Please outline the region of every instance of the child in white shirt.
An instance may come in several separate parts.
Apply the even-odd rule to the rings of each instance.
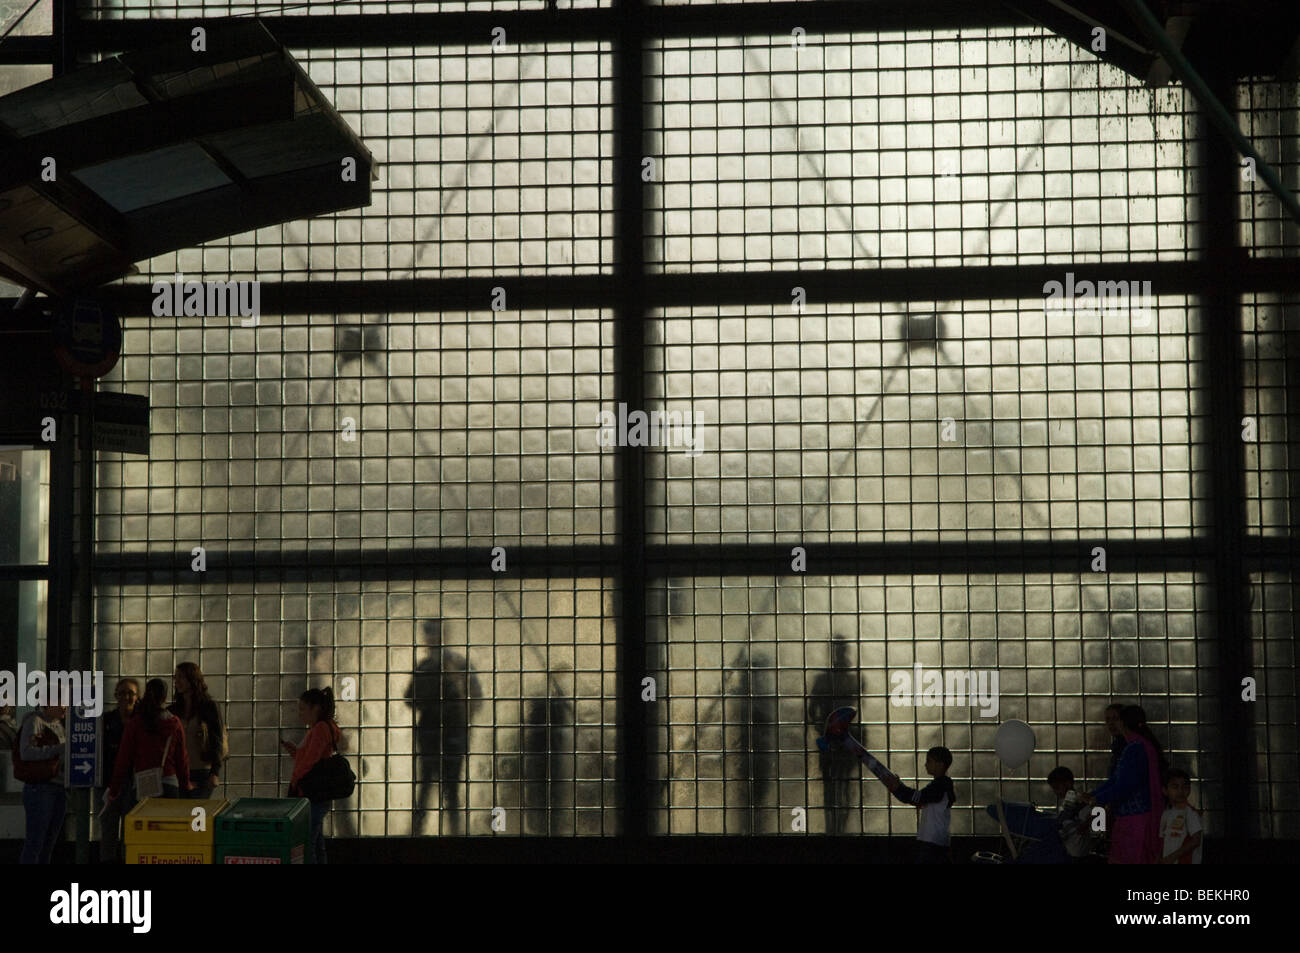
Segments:
[[[1181,769],[1171,769],[1168,773],[1165,786],[1165,793],[1172,806],[1163,811],[1160,824],[1160,834],[1163,844],[1161,864],[1200,864],[1202,860],[1202,843],[1204,828],[1200,813],[1188,802],[1190,791],[1190,775]]]

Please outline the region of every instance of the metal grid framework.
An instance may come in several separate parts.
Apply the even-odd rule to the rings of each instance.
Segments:
[[[1294,192],[1300,190],[1300,161],[1295,144],[1300,135],[1300,90],[1295,83],[1285,83],[1244,80],[1238,90],[1236,105],[1242,130],[1260,153],[1277,171],[1284,184]],[[1242,160],[1242,202],[1239,214],[1242,222],[1242,244],[1253,257],[1293,255],[1300,238],[1300,224],[1289,218],[1246,161]]]
[[[1234,271],[1237,297],[1214,294],[1226,220],[1250,256],[1293,258],[1297,242],[1275,200],[1199,139],[1204,130],[1181,88],[1152,93],[1062,41],[1028,27],[877,33],[812,28],[799,49],[777,31],[732,38],[748,6],[674,20],[672,37],[652,36],[657,20],[628,1],[597,22],[610,35],[558,42],[544,10],[509,21],[527,27],[521,50],[470,40],[483,21],[453,18],[444,46],[403,43],[413,23],[427,33],[451,4],[364,4],[382,30],[395,14],[389,46],[341,49],[326,25],[319,41],[293,47],[303,66],[375,152],[385,176],[363,210],[224,240],[144,266],[147,276],[258,278],[283,317],[256,330],[129,317],[126,356],[107,387],[147,391],[155,406],[149,462],[102,456],[99,464],[97,646],[110,672],[161,674],[192,656],[213,678],[232,715],[232,793],[272,793],[280,769],[273,751],[284,707],[308,681],[358,678],[357,700],[341,712],[365,768],[356,801],[335,813],[335,834],[487,833],[490,807],[506,807],[509,832],[529,834],[790,833],[790,810],[807,808],[809,832],[911,834],[914,812],[841,777],[811,752],[820,710],[835,699],[857,701],[868,742],[907,777],[927,747],[948,744],[959,781],[953,833],[988,833],[982,809],[1001,784],[1006,795],[1046,800],[1046,770],[1070,764],[1086,785],[1105,773],[1099,708],[1111,697],[1141,700],[1176,760],[1194,774],[1209,830],[1239,836],[1297,837],[1293,553],[1294,298],[1276,294],[1276,272]],[[426,622],[441,618],[443,668],[456,658],[478,675],[462,765],[445,766],[446,727],[422,734],[411,700],[429,658]],[[890,706],[890,674],[913,665],[996,670],[1002,680],[998,714]],[[614,403],[700,413],[705,451],[599,447],[593,419]],[[1092,277],[1153,280],[1151,325],[1135,327],[1130,314],[1043,313],[1043,282],[1091,267]],[[1295,85],[1247,83],[1236,89],[1243,129],[1294,180]],[[997,722],[1019,716],[1040,728],[1032,770],[1000,779],[991,740]],[[82,6],[91,20],[192,16],[197,8],[115,3]],[[1232,708],[1240,661],[1255,667],[1266,699],[1252,710],[1241,756],[1242,719]],[[1258,416],[1259,439],[1235,455],[1242,408]],[[190,547],[214,539],[209,576],[189,572]],[[457,780],[423,783],[418,748]],[[81,56],[117,48],[103,28],[79,45]],[[790,572],[791,548],[806,543],[809,573]],[[1249,622],[1244,660],[1226,626]],[[463,10],[526,11],[528,4],[469,4]],[[510,570],[498,577],[488,549],[501,544]],[[1092,572],[1093,545],[1105,545],[1110,568]],[[355,443],[341,437],[341,416],[356,416]],[[657,701],[644,703],[642,679],[657,679]],[[216,3],[203,16],[254,11]],[[488,311],[498,284],[512,303]]]
[[[1296,335],[1293,329],[1298,309],[1295,297],[1261,293],[1253,296],[1244,312],[1247,324],[1242,337],[1245,366],[1246,400],[1242,427],[1252,438],[1245,441],[1247,520],[1251,533],[1274,538],[1290,536],[1296,519],[1294,496],[1296,464],[1295,428],[1288,415],[1294,410],[1294,396],[1289,393],[1296,386]]]
[[[560,9],[586,9],[611,6],[611,0],[404,0],[288,0],[242,3],[225,0],[77,0],[79,11],[88,19],[111,20],[115,19],[208,18],[239,16],[329,16],[403,14],[431,14],[470,11],[497,12],[541,9],[548,6]]]
[[[124,390],[150,394],[154,432],[149,459],[104,459],[99,471],[98,550],[101,554],[185,550],[199,544],[221,552],[471,549],[529,544],[596,545],[614,538],[614,458],[592,425],[599,408],[612,400],[610,315],[597,311],[484,311],[462,313],[290,316],[243,329],[236,320],[219,327],[202,318],[128,318],[123,359],[114,379]]]
[[[781,833],[791,828],[791,811],[803,807],[812,833],[916,833],[914,812],[892,800],[881,785],[858,783],[854,762],[825,757],[807,744],[834,708],[850,702],[859,707],[860,730],[877,755],[906,777],[920,771],[928,747],[943,744],[954,754],[954,835],[988,833],[983,807],[1002,795],[1011,800],[1042,800],[1043,779],[1056,764],[1071,765],[1079,777],[1105,777],[1109,751],[1087,750],[1085,727],[1113,697],[1160,698],[1164,740],[1170,757],[1197,777],[1202,803],[1221,803],[1221,766],[1204,752],[1218,702],[1203,686],[1213,683],[1214,647],[1197,629],[1207,597],[1205,583],[1190,573],[1110,573],[1103,583],[1089,573],[944,575],[809,576],[794,584],[783,578],[700,577],[670,580],[652,590],[652,667],[667,671],[667,703],[657,710],[658,776],[670,791],[667,807],[656,815],[657,833]],[[997,671],[997,703],[991,690],[942,705],[917,704],[895,678],[920,664],[923,671]],[[998,723],[1012,717],[1036,726],[1038,749],[1026,771],[1006,773],[991,750]],[[1208,824],[1223,822],[1211,806]]]
[[[325,96],[371,148],[380,174],[370,207],[265,229],[139,263],[143,275],[223,273],[244,281],[273,273],[283,280],[397,279],[473,275],[552,275],[608,273],[612,256],[610,57],[608,43],[566,43],[502,51],[487,46],[420,48],[405,53],[369,50],[290,50]]]
[[[1300,698],[1293,617],[1296,610],[1294,577],[1282,572],[1253,573],[1251,579],[1255,610],[1252,614],[1252,669],[1257,681],[1259,696],[1255,733],[1255,768],[1259,780],[1256,804],[1261,816],[1260,835],[1292,839],[1296,838],[1295,812],[1285,809],[1300,773],[1300,736],[1297,702]]]
[[[674,39],[651,45],[650,155],[661,156],[663,187],[657,191],[648,260],[669,271],[799,269],[1182,259],[1197,252],[1187,227],[1186,106],[1180,89],[1142,90],[1062,39],[1029,29],[883,35],[843,33],[808,36]]]
[[[710,453],[695,459],[683,452],[655,453],[648,468],[649,538],[656,543],[880,541],[1105,538],[1164,538],[1189,535],[1205,525],[1205,409],[1192,384],[1198,353],[1198,312],[1181,298],[1153,298],[1140,330],[1129,313],[1045,311],[1042,300],[945,303],[913,304],[906,314],[891,305],[815,306],[774,314],[768,307],[673,309],[651,326],[662,346],[649,355],[647,394],[671,409],[692,409]]]
[[[118,672],[166,673],[181,655],[196,660],[225,696],[233,755],[223,782],[230,793],[266,797],[284,796],[286,764],[278,740],[297,729],[295,701],[307,680],[332,684],[342,698],[337,713],[360,779],[358,792],[336,816],[335,834],[371,836],[485,833],[494,807],[503,809],[505,826],[494,835],[615,835],[621,832],[617,793],[610,769],[615,742],[615,678],[608,658],[614,642],[613,594],[609,579],[418,580],[342,579],[325,570],[250,581],[186,585],[131,583],[128,577],[101,580],[97,606],[101,657]]]

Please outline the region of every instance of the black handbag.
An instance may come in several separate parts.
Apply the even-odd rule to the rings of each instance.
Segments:
[[[302,795],[313,802],[318,802],[349,798],[354,793],[356,782],[356,777],[345,757],[336,750],[330,757],[318,761],[298,782],[298,788]]]

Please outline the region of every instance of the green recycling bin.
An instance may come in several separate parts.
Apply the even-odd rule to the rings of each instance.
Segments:
[[[217,817],[214,839],[215,864],[303,864],[307,861],[311,819],[310,801],[300,798],[239,798]]]

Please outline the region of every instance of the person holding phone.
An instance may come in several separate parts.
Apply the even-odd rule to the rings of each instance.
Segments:
[[[303,693],[298,702],[298,716],[309,732],[299,746],[281,738],[281,747],[294,758],[293,769],[289,790],[289,797],[304,797],[298,784],[317,763],[329,757],[341,739],[341,731],[334,719],[335,705],[331,688],[310,689]],[[323,864],[327,862],[322,823],[332,804],[329,800],[311,802],[311,844],[313,856],[312,863]]]

